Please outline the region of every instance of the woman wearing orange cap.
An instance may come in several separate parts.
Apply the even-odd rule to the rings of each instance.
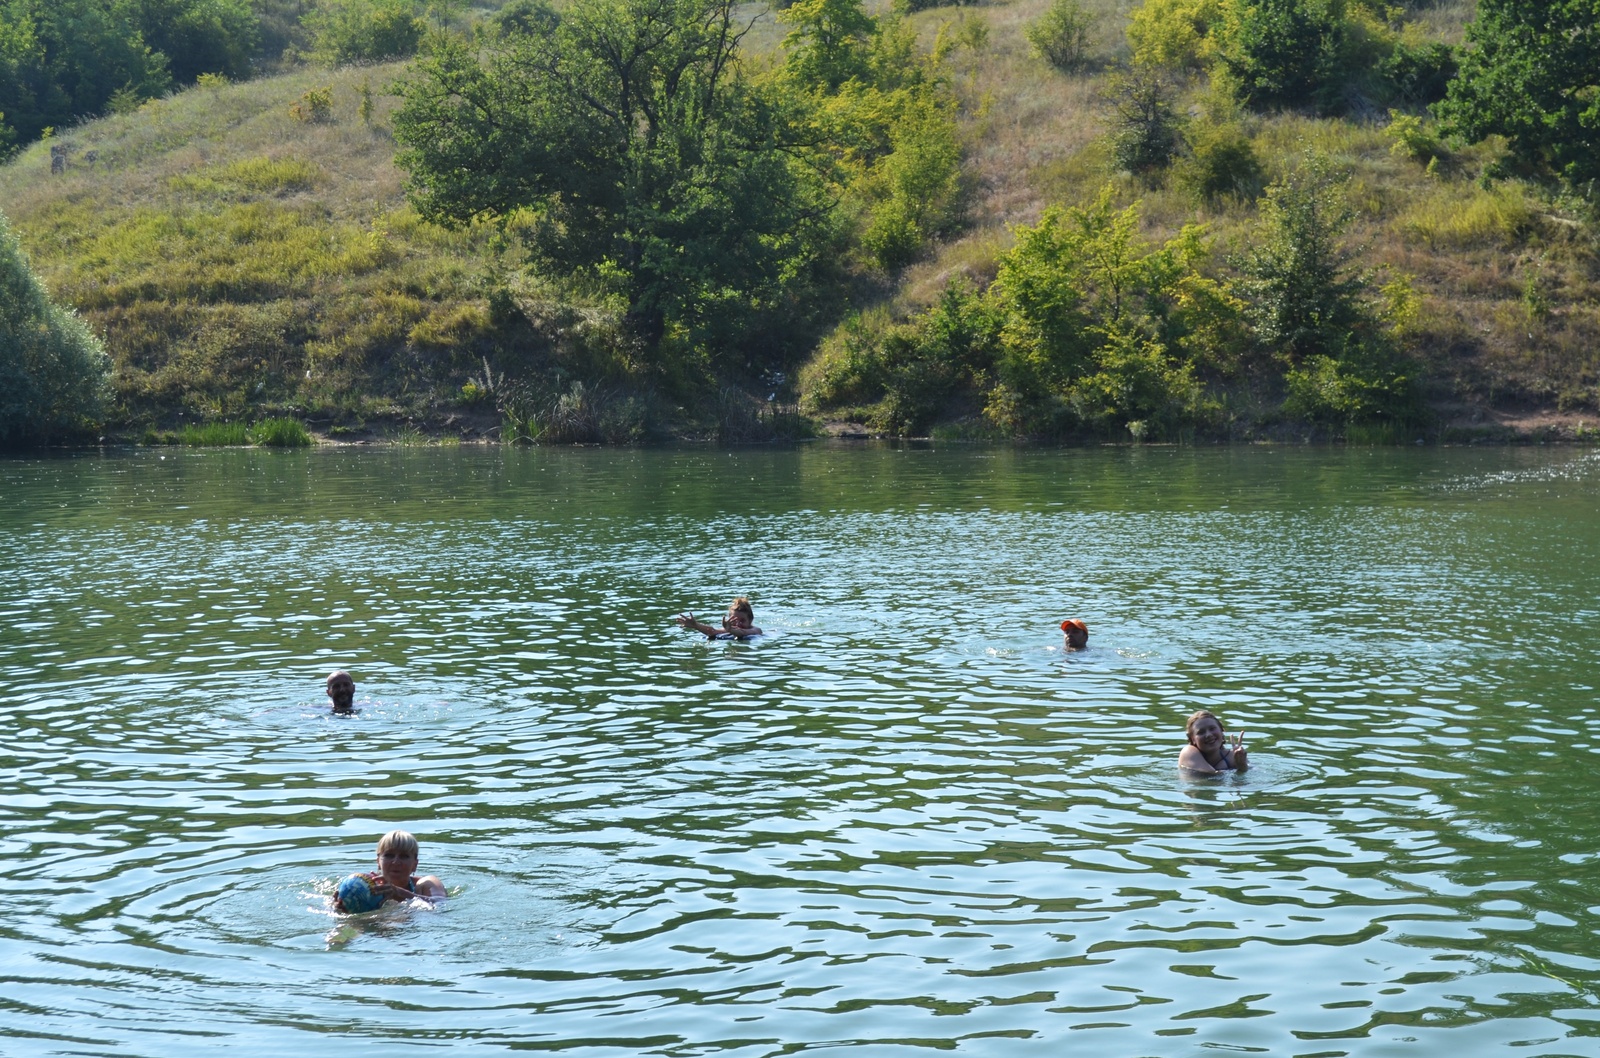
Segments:
[[[1186,724],[1187,745],[1180,751],[1179,767],[1202,773],[1218,773],[1226,771],[1243,771],[1248,767],[1247,752],[1243,745],[1243,731],[1227,739],[1220,721],[1209,710],[1200,710],[1191,715]]]
[[[1080,620],[1069,619],[1063,621],[1060,626],[1065,636],[1064,651],[1078,651],[1087,648],[1088,630],[1086,623]]]

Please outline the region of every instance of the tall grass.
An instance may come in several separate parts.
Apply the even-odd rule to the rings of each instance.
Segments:
[[[198,425],[186,425],[179,436],[179,441],[182,445],[194,447],[231,447],[250,445],[249,429],[242,423],[214,423]]]
[[[286,417],[280,417],[260,421],[249,431],[251,441],[257,445],[267,447],[306,447],[312,444],[313,440],[306,428],[299,420]]]

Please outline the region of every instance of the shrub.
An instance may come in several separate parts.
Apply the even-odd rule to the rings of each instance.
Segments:
[[[1199,229],[1188,228],[1159,248],[1145,247],[1137,237],[1138,207],[1114,212],[1108,186],[1090,208],[1047,209],[1037,226],[1016,228],[1017,244],[1001,261],[998,277],[989,292],[999,347],[994,366],[998,384],[990,389],[984,413],[995,425],[1028,433],[1060,433],[1076,426],[1113,434],[1135,420],[1166,432],[1198,424],[1210,415],[1195,379],[1196,359],[1218,352],[1210,346],[1230,333],[1229,317],[1238,315],[1236,302],[1223,286],[1200,272],[1209,252]]]
[[[1336,355],[1351,334],[1365,320],[1360,301],[1365,282],[1347,271],[1351,255],[1339,242],[1354,215],[1343,194],[1344,186],[1321,159],[1309,158],[1290,172],[1284,181],[1269,188],[1261,210],[1261,230],[1254,247],[1240,263],[1250,308],[1247,312],[1261,340],[1287,361],[1298,363],[1316,355]]]
[[[868,186],[882,198],[862,236],[863,245],[879,266],[892,271],[912,262],[927,238],[944,230],[953,220],[959,207],[961,148],[953,114],[939,98],[923,95],[904,108],[901,117],[890,129],[891,151],[876,165]]]
[[[415,55],[426,30],[426,24],[419,15],[418,5],[411,0],[328,0],[310,9],[303,21],[313,39],[313,57],[328,64],[378,61]]]
[[[1385,130],[1392,142],[1390,150],[1393,155],[1428,165],[1445,155],[1444,145],[1422,118],[1389,110],[1390,124]]]
[[[1393,101],[1409,108],[1421,108],[1443,100],[1450,84],[1457,74],[1458,66],[1454,49],[1438,41],[1412,42],[1401,38],[1378,66],[1378,72]]]
[[[101,413],[111,364],[100,341],[76,314],[53,304],[29,263],[4,216],[0,213],[0,444],[35,443],[78,431]]]
[[[310,89],[302,95],[300,99],[291,105],[289,111],[292,117],[304,123],[330,123],[333,119],[332,111],[333,103],[331,84]]]
[[[1248,136],[1236,122],[1201,122],[1190,127],[1188,155],[1179,160],[1174,167],[1177,182],[1202,200],[1215,201],[1230,197],[1251,202],[1262,193],[1265,181],[1262,164]]]
[[[1216,50],[1216,30],[1222,24],[1225,0],[1147,0],[1131,13],[1127,34],[1135,65],[1158,68],[1196,68],[1204,66],[1214,58]]]
[[[1259,109],[1329,109],[1341,91],[1339,60],[1347,32],[1338,0],[1238,0],[1235,19],[1220,57],[1231,76],[1234,88],[1241,103]]]
[[[1059,70],[1071,73],[1087,65],[1090,29],[1093,21],[1080,0],[1052,0],[1051,5],[1039,19],[1027,27],[1025,34],[1035,54]]]
[[[1166,169],[1182,145],[1180,120],[1174,106],[1172,85],[1159,73],[1146,67],[1112,78],[1107,89],[1114,113],[1111,130],[1112,156],[1116,168],[1137,174],[1145,174]]]
[[[1406,364],[1389,343],[1379,340],[1352,340],[1335,355],[1314,355],[1284,374],[1288,394],[1282,410],[1291,417],[1327,424],[1388,422],[1398,424],[1416,423],[1423,415],[1420,392]]]

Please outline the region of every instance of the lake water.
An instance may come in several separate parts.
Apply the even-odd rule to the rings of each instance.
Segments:
[[[1600,453],[1585,449],[1389,450],[1123,448],[1080,451],[815,446],[779,451],[447,450],[145,451],[0,461],[0,1049],[6,1056],[558,1052],[581,1056],[774,1056],[833,1046],[861,1055],[1600,1055],[1596,784],[1600,671]],[[371,868],[377,836],[409,828],[452,894],[444,907],[333,917],[326,895],[341,875]],[[1255,766],[1241,776],[1187,778],[1174,767],[1186,715],[1205,706],[1245,733]],[[716,617],[735,593],[750,594],[765,638],[713,643],[672,624],[681,608]],[[320,683],[337,666],[355,673],[359,715],[331,718]],[[1056,625],[1069,615],[1089,622],[1090,650],[1064,655]]]

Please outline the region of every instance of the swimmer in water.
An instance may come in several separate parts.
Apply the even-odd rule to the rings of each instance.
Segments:
[[[714,626],[696,619],[693,613],[680,614],[674,619],[680,627],[693,629],[713,639],[744,639],[763,634],[762,629],[753,625],[753,609],[747,597],[740,596],[733,600],[720,627]]]
[[[1227,739],[1220,721],[1209,710],[1200,710],[1191,715],[1186,724],[1187,744],[1180,753],[1179,766],[1199,773],[1210,774],[1228,771],[1242,772],[1248,767],[1247,752],[1243,744],[1243,731]]]
[[[430,875],[419,878],[413,874],[418,864],[419,846],[414,836],[403,830],[394,830],[382,836],[377,846],[377,871],[365,874],[372,892],[383,901],[408,901],[414,898],[421,898],[431,903],[442,901],[447,895],[443,884],[437,876]],[[336,896],[333,905],[335,911],[345,913],[346,909]]]
[[[1069,619],[1062,622],[1060,627],[1064,635],[1064,651],[1078,651],[1086,649],[1088,638],[1088,629],[1086,623],[1080,620]]]
[[[336,670],[328,675],[326,682],[326,693],[332,704],[332,712],[337,715],[349,715],[355,713],[354,702],[355,685],[351,675],[345,670]]]

